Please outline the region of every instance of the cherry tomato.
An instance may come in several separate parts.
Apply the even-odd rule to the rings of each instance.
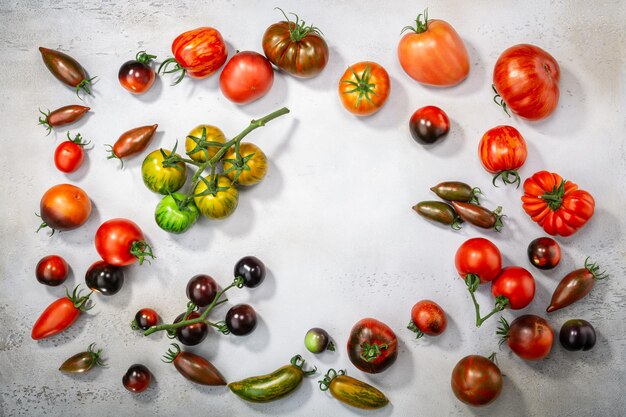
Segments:
[[[134,364],[127,370],[122,379],[123,386],[129,391],[133,393],[140,393],[146,390],[149,386],[151,382],[151,373],[147,367],[141,364]]]
[[[397,52],[400,63],[405,72],[413,79],[424,84],[442,87],[454,86],[464,80],[468,75],[470,70],[468,53],[462,40],[452,26],[443,20],[428,20],[428,15],[426,11],[416,17],[416,27],[406,26],[403,31],[410,31],[402,37],[398,46]]]
[[[237,277],[241,276],[244,280],[244,285],[249,288],[253,288],[259,286],[265,278],[266,274],[266,269],[264,263],[254,256],[247,256],[240,259],[236,264],[234,268],[234,276]]]
[[[493,243],[486,239],[482,238],[473,238],[464,242],[457,251],[455,257],[455,264],[458,274],[466,281],[469,275],[476,276],[480,279],[480,283],[484,283],[489,282],[495,279],[501,271],[502,263],[500,251]]]
[[[59,371],[66,373],[83,373],[89,371],[95,366],[106,366],[100,357],[102,352],[102,348],[97,351],[92,350],[96,343],[93,343],[88,347],[87,351],[76,354],[69,358],[60,366]]]
[[[517,183],[518,188],[521,181],[517,171],[525,162],[527,155],[527,146],[524,139],[517,129],[511,126],[498,126],[487,131],[483,136],[479,144],[478,151],[481,162],[484,168],[489,172],[495,175],[492,182],[495,186],[496,179],[501,178],[505,184],[510,184]]]
[[[267,172],[268,166],[267,157],[259,147],[251,143],[241,143],[239,149],[239,157],[234,146],[224,155],[224,159],[222,160],[224,171],[230,180],[234,183],[244,186],[251,186],[257,184],[263,180]]]
[[[142,232],[138,225],[128,219],[116,218],[104,222],[98,229],[95,236],[95,246],[97,251],[104,261],[113,266],[126,266],[131,264],[138,260],[141,266],[146,257],[154,258],[151,247],[148,245]]]
[[[66,297],[59,298],[48,306],[39,317],[33,326],[31,333],[32,339],[37,340],[43,339],[57,334],[68,328],[74,323],[81,313],[89,309],[86,305],[92,292],[85,296],[81,296],[82,291],[78,291],[78,285],[71,295],[66,289]]]
[[[286,20],[271,25],[265,32],[262,39],[263,51],[270,62],[282,70],[297,77],[310,78],[319,74],[327,64],[329,57],[329,49],[326,42],[323,38],[319,29],[311,25],[306,26],[304,21],[300,21],[297,15],[292,13],[296,19],[293,23],[283,12]]]
[[[69,273],[69,266],[65,260],[61,256],[55,255],[49,255],[41,259],[37,264],[35,274],[38,281],[42,284],[50,286],[58,286],[65,282]]]
[[[131,323],[131,329],[136,330],[140,329],[146,331],[151,327],[157,325],[159,318],[158,314],[154,309],[148,308],[141,308],[136,314],[133,321]]]
[[[51,132],[52,128],[70,124],[82,118],[90,109],[89,107],[78,105],[69,105],[57,109],[51,112],[45,113],[40,110],[39,111],[45,118],[39,117],[39,124],[44,126],[47,130],[48,136]]]
[[[541,237],[533,240],[529,245],[527,251],[528,257],[532,265],[540,269],[545,270],[553,269],[559,264],[561,257],[561,250],[559,244],[554,239],[547,237]]]
[[[584,262],[584,267],[571,272],[564,277],[559,283],[552,296],[550,304],[546,311],[551,312],[561,309],[574,303],[585,297],[592,289],[596,281],[604,279],[608,276],[604,272],[600,272],[600,267],[595,263],[589,262],[589,257]]]
[[[147,92],[152,86],[156,77],[154,69],[150,65],[152,61],[157,56],[148,54],[144,51],[140,51],[136,56],[135,60],[131,60],[124,63],[120,68],[118,74],[118,79],[122,87],[133,94],[141,94]]]
[[[430,144],[434,143],[439,139],[447,135],[450,127],[450,123],[447,115],[441,108],[434,106],[428,106],[417,109],[413,114],[409,123],[410,132],[413,138],[417,143],[426,144]]]
[[[212,303],[218,291],[218,286],[215,280],[211,276],[200,274],[191,278],[188,283],[186,289],[186,293],[189,300],[199,307],[204,307]]]
[[[91,94],[89,87],[92,81],[95,77],[88,79],[87,74],[83,67],[73,58],[62,52],[39,47],[44,63],[48,69],[58,80],[67,85],[75,88],[77,96],[82,91]]]
[[[494,297],[504,297],[507,301],[507,306],[514,310],[522,309],[529,305],[533,299],[535,294],[535,281],[533,277],[528,271],[523,268],[515,266],[509,266],[502,269],[496,279],[491,283],[491,291]]]
[[[204,216],[210,219],[222,219],[231,215],[237,207],[238,203],[239,192],[233,185],[229,178],[222,175],[216,177],[214,184],[211,184],[210,178],[206,177],[201,177],[201,181],[197,185],[194,190],[194,201],[197,207]],[[215,192],[210,192],[212,187]],[[218,191],[219,187],[223,190]]]
[[[339,96],[344,107],[350,112],[358,116],[363,116],[370,115],[378,111],[384,105],[388,98],[390,93],[390,80],[387,71],[380,65],[374,62],[366,61],[362,61],[350,66],[344,73],[340,79],[338,87]]]
[[[140,153],[146,148],[151,141],[158,126],[157,123],[153,125],[145,126],[134,128],[123,133],[117,140],[113,146],[108,145],[110,154],[107,159],[119,159],[123,166],[123,158]]]
[[[172,154],[169,150],[161,149],[157,149],[146,156],[142,164],[141,172],[144,183],[151,191],[165,195],[172,193],[180,189],[184,184],[186,180],[186,164],[181,161],[172,166],[163,166],[164,160]]]
[[[187,379],[198,384],[212,386],[221,386],[226,385],[226,381],[219,371],[206,359],[196,354],[189,352],[183,352],[177,344],[173,343],[172,346],[164,357],[164,362],[169,363],[173,363],[178,372]]]
[[[561,328],[559,335],[559,341],[564,348],[569,351],[576,351],[580,350],[585,351],[591,350],[595,346],[596,340],[596,333],[594,327],[587,321],[580,319],[573,319],[565,322]]]
[[[523,359],[533,361],[541,360],[547,356],[550,352],[552,347],[554,336],[554,332],[546,320],[541,317],[534,315],[524,315],[517,318],[510,324],[501,316],[501,326],[496,333],[501,336],[501,340],[500,344],[506,342],[514,353]]]
[[[473,406],[484,406],[494,401],[500,395],[503,383],[502,374],[498,367],[492,360],[479,355],[469,355],[460,360],[452,371],[451,383],[452,391],[457,398],[464,403]]]
[[[174,40],[171,48],[175,58],[170,58],[163,61],[158,70],[159,73],[180,73],[173,85],[177,84],[183,79],[186,73],[193,78],[204,78],[209,76],[216,72],[225,62],[227,58],[227,47],[219,31],[210,27],[202,27],[182,33]],[[170,64],[174,64],[174,68],[169,70]]]
[[[256,52],[250,51],[239,52],[229,60],[220,75],[220,88],[224,96],[231,101],[240,104],[246,104],[256,100],[262,97],[269,92],[273,84],[274,76],[273,69],[270,62],[262,55]]]
[[[40,215],[43,222],[40,226],[38,230],[48,226],[53,230],[53,234],[55,230],[63,231],[72,230],[84,224],[88,219],[91,213],[91,202],[85,191],[76,186],[68,184],[60,184],[52,187],[43,194],[40,203]]]
[[[321,353],[326,350],[333,351],[335,350],[334,344],[331,340],[330,336],[324,329],[318,328],[312,328],[306,333],[304,341],[306,347],[310,352],[315,353]]]
[[[553,57],[541,48],[527,44],[520,44],[509,48],[502,53],[495,64],[493,79],[493,86],[501,100],[502,106],[523,118],[530,120],[538,120],[548,117],[555,110],[558,103],[560,72],[559,65]]]
[[[210,143],[215,142],[222,144],[226,141],[223,132],[218,128],[214,126],[205,124],[201,124],[192,129],[186,137],[185,148],[187,155],[193,160],[197,162],[205,162],[214,157],[221,147]]]
[[[256,327],[257,323],[257,316],[255,311],[249,304],[238,304],[234,306],[227,312],[225,320],[228,330],[233,334],[237,336],[242,336],[250,334]]]
[[[200,212],[192,199],[188,200],[186,195],[179,193],[172,193],[163,197],[157,205],[155,209],[154,217],[157,224],[162,230],[175,234],[180,234],[185,232],[195,224],[200,214]]]
[[[190,324],[177,328],[175,333],[178,340],[184,345],[191,346],[201,343],[208,335],[208,325],[202,321],[198,323]],[[190,320],[195,319],[201,316],[201,314],[194,311],[185,317],[185,312],[181,314],[175,319],[174,323],[180,322],[185,318],[185,320]]]
[[[106,296],[114,295],[122,288],[124,281],[124,273],[121,267],[111,265],[104,261],[97,261],[89,267],[86,273],[85,278],[86,285],[92,290]]]
[[[443,309],[436,303],[430,300],[421,300],[414,305],[411,311],[411,321],[409,324],[408,328],[416,333],[418,339],[425,334],[431,336],[437,336],[441,334],[445,331],[447,324],[447,318]]]
[[[371,373],[379,373],[390,367],[395,361],[397,357],[397,339],[395,334],[391,328],[384,323],[372,318],[364,318],[355,324],[352,328],[347,345],[349,358],[353,365],[364,372]]]
[[[61,171],[65,173],[72,173],[79,169],[83,162],[84,158],[84,152],[83,147],[89,144],[91,142],[83,142],[81,135],[77,134],[74,139],[71,139],[69,131],[67,134],[67,140],[61,143],[55,150],[54,157],[55,166]]]

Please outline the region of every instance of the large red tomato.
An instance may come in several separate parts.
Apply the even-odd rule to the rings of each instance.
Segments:
[[[397,357],[397,339],[395,334],[391,328],[384,323],[372,318],[365,318],[356,323],[353,327],[351,331],[347,346],[349,358],[353,365],[364,372],[371,373],[378,373],[384,371],[394,363]]]
[[[497,178],[500,176],[505,184],[517,183],[518,187],[521,181],[517,171],[525,162],[527,155],[527,146],[524,139],[517,129],[511,126],[498,126],[487,131],[481,139],[478,150],[480,159],[483,166],[487,171],[495,175],[493,179],[494,186]]]
[[[525,194],[522,196],[523,208],[528,215],[543,228],[545,232],[551,235],[571,236],[580,228],[584,226],[594,213],[595,201],[589,193],[583,190],[579,190],[577,184],[565,180],[558,174],[545,171],[536,172],[532,177],[526,179],[523,186]]]
[[[54,230],[65,231],[74,229],[80,226],[86,222],[90,216],[92,207],[91,202],[85,191],[76,186],[68,184],[61,184],[51,187],[42,197],[40,203],[40,215],[43,222],[38,229],[49,227]]]
[[[390,93],[390,79],[386,70],[380,65],[374,62],[368,61],[363,61],[350,66],[344,73],[339,81],[338,90],[341,101],[344,107],[350,112],[358,116],[363,116],[370,115],[378,111],[384,105],[388,98]]]
[[[554,338],[554,334],[553,330],[546,320],[541,317],[534,315],[524,315],[517,318],[509,325],[505,319],[501,317],[501,326],[496,333],[502,337],[500,344],[506,342],[514,353],[523,359],[534,361],[543,359],[550,353]]]
[[[227,63],[220,76],[220,88],[225,97],[234,102],[240,104],[244,104],[249,103],[262,97],[269,91],[273,84],[274,76],[273,69],[270,62],[264,56],[252,51],[245,51],[238,53]]]
[[[560,72],[559,65],[553,57],[541,48],[527,44],[520,44],[509,48],[502,53],[495,64],[493,79],[493,87],[502,100],[502,105],[521,117],[530,120],[539,120],[549,116],[556,108],[559,97],[559,86]]]
[[[476,276],[480,279],[480,283],[484,283],[492,281],[497,277],[501,270],[502,265],[501,254],[498,248],[489,240],[482,238],[473,238],[464,242],[458,249],[455,256],[455,265],[458,273],[464,280],[471,279]]]
[[[95,246],[97,251],[104,261],[109,264],[115,266],[124,266],[132,264],[139,259],[141,265],[146,257],[153,257],[152,250],[150,246],[146,243],[143,233],[137,224],[129,220],[121,218],[116,218],[104,222],[98,229],[95,236]]]
[[[469,355],[460,360],[453,370],[451,380],[451,388],[456,397],[461,401],[469,405],[476,406],[483,406],[492,402],[500,395],[503,383],[502,375],[500,370],[496,364],[491,359],[478,355]]]
[[[403,31],[410,31],[400,39],[397,52],[401,66],[410,77],[423,84],[444,87],[454,86],[462,81],[468,76],[470,68],[468,54],[463,41],[451,25],[442,20],[428,20],[428,15],[425,11],[416,18],[416,27],[406,26]]]

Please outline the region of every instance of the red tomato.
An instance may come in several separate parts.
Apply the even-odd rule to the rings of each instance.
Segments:
[[[461,401],[469,405],[476,406],[483,406],[492,402],[500,395],[503,383],[501,371],[498,367],[492,360],[479,355],[471,355],[465,357],[459,361],[453,370],[451,380],[451,388],[456,397]]]
[[[115,266],[124,266],[132,264],[139,259],[141,265],[146,257],[150,257],[154,258],[151,247],[146,243],[145,238],[140,228],[133,222],[129,220],[121,218],[116,218],[104,222],[98,229],[95,236],[95,246],[97,251],[104,261],[109,264]]]
[[[579,189],[575,183],[564,180],[559,174],[540,171],[524,181],[524,195],[522,196],[523,208],[528,215],[543,228],[545,232],[551,235],[569,236],[585,225],[594,214],[595,202],[592,196],[587,192]]]
[[[560,72],[559,65],[553,57],[541,48],[527,44],[520,44],[509,48],[502,53],[495,64],[493,79],[493,87],[502,100],[502,105],[521,117],[530,120],[539,120],[549,116],[557,107],[559,96],[559,86]]]
[[[69,266],[65,260],[61,256],[55,255],[51,255],[43,258],[36,264],[36,277],[39,282],[45,285],[54,286],[61,285],[67,278],[69,271]]]
[[[88,219],[91,213],[91,201],[85,192],[80,188],[76,186],[68,184],[60,184],[52,187],[42,196],[40,203],[40,215],[43,222],[40,226],[38,230],[45,227],[49,227],[55,230],[65,231],[74,229],[85,223]]]
[[[371,373],[378,373],[384,371],[394,363],[397,357],[397,339],[395,334],[392,329],[385,324],[373,318],[365,318],[356,323],[353,327],[351,331],[347,346],[349,358],[353,365],[364,372]]]
[[[57,168],[61,171],[67,173],[71,173],[77,170],[81,166],[84,159],[84,152],[83,147],[90,143],[88,142],[83,142],[81,135],[77,134],[74,139],[71,139],[69,131],[67,135],[68,140],[61,143],[56,149],[54,155],[54,161]]]
[[[415,332],[419,338],[426,334],[430,336],[437,336],[443,333],[447,325],[447,319],[444,311],[436,302],[429,300],[421,300],[414,305],[411,311],[411,322],[409,325],[409,329]]]
[[[361,116],[370,115],[378,111],[384,105],[388,98],[390,93],[390,80],[388,74],[384,68],[375,62],[366,61],[359,62],[349,67],[342,76],[339,82],[338,90],[341,101],[344,107],[350,112],[356,115]]]
[[[491,291],[494,297],[505,297],[508,301],[507,306],[514,310],[522,309],[529,305],[533,299],[535,294],[535,281],[532,275],[526,269],[515,266],[510,266],[502,269],[497,278],[492,282]]]
[[[494,186],[497,178],[500,176],[505,184],[518,183],[518,188],[521,181],[517,171],[525,162],[527,155],[527,147],[524,139],[517,129],[511,126],[498,126],[487,131],[483,136],[479,144],[478,151],[481,162],[484,168],[489,172],[495,175],[493,179]]]
[[[434,143],[440,138],[448,134],[450,126],[449,118],[443,110],[435,106],[425,106],[415,111],[410,119],[409,126],[411,135],[416,142],[423,144],[430,144]]]
[[[496,333],[502,337],[500,344],[506,342],[514,353],[523,359],[534,361],[543,359],[550,353],[554,338],[554,334],[553,330],[545,319],[535,315],[523,315],[516,319],[509,325],[505,319],[501,317],[501,326]]]
[[[220,76],[220,88],[225,97],[238,104],[247,104],[264,96],[269,91],[273,84],[274,76],[273,69],[270,62],[262,55],[252,51],[244,51],[236,54],[225,66]]]
[[[502,263],[500,251],[491,241],[483,238],[472,238],[463,243],[456,252],[455,259],[455,265],[459,274],[465,281],[475,275],[480,279],[480,283],[484,283],[492,281],[497,277],[501,270]]]
[[[413,79],[424,84],[443,87],[453,86],[460,83],[468,76],[470,68],[468,54],[463,41],[451,25],[442,20],[428,20],[427,11],[417,16],[416,27],[406,26],[403,31],[410,31],[402,37],[399,43],[397,52],[400,63],[405,72]]]
[[[82,312],[87,310],[86,303],[90,296],[91,292],[87,295],[81,297],[81,291],[78,291],[78,285],[71,296],[66,290],[67,296],[59,299],[55,301],[47,307],[34,324],[31,334],[32,339],[37,340],[43,339],[59,333],[71,326]]]

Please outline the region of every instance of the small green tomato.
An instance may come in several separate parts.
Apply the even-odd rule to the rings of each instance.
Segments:
[[[329,334],[324,330],[320,328],[312,328],[306,333],[304,342],[306,347],[310,352],[315,353],[320,353],[326,350],[332,351],[336,350],[334,344],[331,340]]]

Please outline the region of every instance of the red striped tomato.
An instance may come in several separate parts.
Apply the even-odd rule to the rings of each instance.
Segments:
[[[517,170],[524,164],[527,157],[527,146],[524,139],[518,130],[511,126],[502,125],[491,129],[486,132],[481,139],[478,150],[479,156],[482,164],[485,169],[492,174],[496,174],[493,180],[494,185],[497,178],[500,176],[505,184],[520,183],[520,178]]]

